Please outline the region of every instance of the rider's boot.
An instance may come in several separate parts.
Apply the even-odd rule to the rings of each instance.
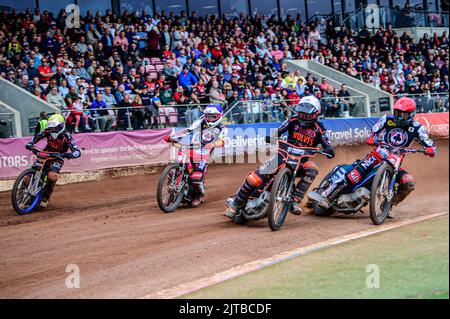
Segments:
[[[205,194],[205,189],[204,184],[203,182],[199,182],[196,186],[197,186],[196,193],[197,191],[196,197],[192,200],[191,205],[193,206],[197,206],[201,204],[204,200]]]
[[[56,183],[49,182],[45,185],[41,199],[40,206],[43,208],[47,208],[49,200],[51,196],[54,189]]]
[[[295,215],[301,215],[302,211],[301,204],[305,194],[314,180],[318,173],[318,169],[316,164],[312,161],[308,161],[303,164],[303,175],[301,179],[297,184],[294,192],[294,196],[290,212]]]
[[[393,206],[396,206],[404,200],[415,188],[415,182],[407,182],[409,183],[401,184],[400,184],[395,195],[393,196],[392,203]]]
[[[291,205],[291,209],[290,212],[295,215],[301,215],[302,213],[301,203],[301,199],[297,197],[294,197]]]
[[[225,216],[231,219],[235,216],[238,209],[235,204],[233,199],[231,198],[229,198],[226,203],[227,208],[224,213]]]

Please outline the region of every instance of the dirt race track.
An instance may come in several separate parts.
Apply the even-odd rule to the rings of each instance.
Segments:
[[[0,194],[0,298],[98,298],[139,297],[213,274],[250,261],[271,256],[277,253],[339,236],[373,228],[368,214],[324,218],[314,217],[308,210],[301,216],[288,215],[282,230],[278,232],[271,232],[265,220],[243,226],[233,225],[223,214],[225,197],[234,193],[247,172],[257,164],[238,164],[231,166],[211,166],[207,181],[207,201],[197,209],[180,209],[171,214],[163,214],[156,205],[155,190],[159,175],[142,175],[75,184],[57,187],[49,207],[45,212],[37,212],[27,216],[17,216],[10,205],[10,192]],[[434,160],[419,154],[406,157],[404,168],[415,176],[417,184],[415,193],[393,210],[397,218],[387,223],[439,212],[448,212],[448,197],[449,185],[448,140],[438,142],[439,154]],[[321,173],[316,182],[338,162],[350,162],[365,155],[370,149],[366,146],[338,148],[336,160],[317,159]],[[66,269],[67,264],[76,264],[80,267],[81,289],[69,289],[65,287]]]

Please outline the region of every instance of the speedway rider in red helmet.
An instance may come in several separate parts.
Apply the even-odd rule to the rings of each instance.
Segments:
[[[334,151],[330,143],[325,129],[322,123],[318,121],[321,108],[320,102],[315,96],[306,96],[301,99],[295,110],[296,114],[282,124],[278,130],[278,138],[287,133],[287,142],[300,147],[315,147],[319,144],[323,147],[324,151],[334,157]],[[238,192],[233,202],[225,212],[225,216],[232,219],[237,214],[239,210],[243,209],[254,190],[264,186],[271,178],[275,174],[279,171],[279,164],[284,160],[283,156],[280,152],[279,154],[249,174]],[[302,212],[300,204],[305,194],[318,173],[318,168],[315,162],[306,158],[299,173],[303,176],[296,186],[294,194],[294,200],[290,212],[299,216]]]
[[[210,155],[215,148],[219,148],[224,146],[224,127],[221,123],[223,119],[223,111],[221,106],[217,104],[210,104],[203,110],[203,116],[196,121],[189,127],[172,135],[168,135],[164,137],[166,142],[177,141],[191,134],[198,134],[200,144],[196,152],[196,153],[201,154],[195,158],[190,157],[194,165],[194,169],[190,176],[193,186],[196,187],[196,198],[192,201],[191,205],[195,207],[204,201],[205,189],[204,183],[207,172],[207,163]]]
[[[380,141],[384,142],[394,147],[407,147],[416,139],[425,149],[425,154],[431,157],[435,156],[437,152],[434,142],[429,137],[425,127],[413,119],[416,112],[416,104],[414,100],[407,97],[402,97],[393,105],[393,114],[384,115],[374,126],[371,133],[365,142],[369,145],[377,146]],[[385,154],[378,148],[376,148],[354,167],[354,169],[341,179],[334,182],[321,193],[313,192],[308,193],[307,197],[311,200],[318,203],[319,206],[325,209],[329,208],[331,201],[339,197],[340,194],[347,186],[356,184],[361,180],[384,158]],[[402,201],[415,189],[415,179],[402,168],[397,176],[398,189],[393,201],[393,205],[397,205]],[[391,212],[388,217],[393,218]]]

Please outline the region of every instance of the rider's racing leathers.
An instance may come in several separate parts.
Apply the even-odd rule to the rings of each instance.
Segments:
[[[395,124],[393,115],[389,114],[383,116],[373,127],[371,133],[367,139],[368,145],[376,145],[381,141],[395,147],[407,147],[416,139],[426,150],[426,154],[433,157],[437,151],[435,144],[428,135],[425,127],[415,120],[409,125],[401,127]],[[347,186],[356,184],[360,181],[383,159],[387,157],[388,153],[381,145],[370,153],[356,165],[350,172],[334,182],[321,193],[321,195],[331,201],[335,200]],[[415,188],[415,182],[413,177],[404,169],[400,169],[396,181],[399,185],[397,192],[393,200],[393,204],[396,205],[405,199]]]
[[[297,116],[294,116],[282,123],[278,130],[278,138],[287,133],[287,142],[299,147],[315,147],[320,144],[327,153],[334,157],[334,151],[329,141],[328,135],[322,123],[318,121],[309,126],[304,126],[300,125]],[[266,185],[279,170],[285,159],[285,154],[279,150],[277,155],[252,172],[248,174],[243,184],[237,193],[233,203],[235,209],[243,209],[252,193],[257,189],[262,188]],[[297,183],[294,193],[294,201],[300,203],[311,184],[314,180],[318,173],[318,168],[315,162],[305,157],[302,161],[302,166],[298,172],[298,176],[302,176],[301,180]]]

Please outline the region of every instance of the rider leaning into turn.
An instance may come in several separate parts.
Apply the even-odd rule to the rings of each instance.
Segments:
[[[220,105],[212,104],[207,106],[203,112],[203,116],[186,129],[164,138],[167,142],[182,139],[182,138],[191,134],[198,134],[200,143],[199,148],[195,152],[203,155],[199,159],[191,160],[194,164],[193,171],[190,175],[190,178],[192,185],[195,189],[196,195],[191,204],[193,206],[197,206],[204,200],[205,194],[205,188],[204,183],[207,172],[207,163],[209,156],[216,147],[219,148],[224,146],[224,127],[221,123],[223,118],[223,111]]]
[[[296,115],[285,121],[278,130],[278,138],[287,132],[287,142],[299,147],[315,147],[319,144],[321,144],[325,152],[334,158],[334,151],[330,143],[325,129],[322,123],[318,121],[321,107],[318,99],[312,96],[307,96],[302,98],[295,109]],[[225,212],[226,217],[233,218],[237,212],[245,207],[248,199],[255,190],[265,185],[279,171],[280,165],[284,159],[282,153],[278,152],[279,154],[249,174],[238,192],[234,201]],[[300,204],[305,194],[318,173],[317,165],[311,160],[305,158],[299,171],[298,175],[302,177],[296,186],[294,196],[291,212],[296,215],[301,215],[301,209]]]
[[[378,146],[380,142],[386,143],[393,147],[408,147],[416,138],[425,149],[425,154],[431,157],[435,156],[437,150],[434,143],[429,137],[424,126],[413,119],[416,112],[416,105],[414,100],[406,97],[402,97],[393,105],[394,114],[389,114],[382,117],[374,126],[366,142],[369,145],[373,145]],[[364,178],[384,157],[386,152],[380,151],[380,148],[376,148],[362,160],[346,175],[342,179],[335,181],[321,193],[313,192],[308,193],[308,198],[317,203],[321,208],[328,209],[331,201],[335,200],[348,185],[354,185]],[[414,190],[415,186],[414,178],[403,169],[401,168],[396,180],[399,185],[395,196],[392,201],[393,205],[397,205],[402,201]],[[390,213],[389,217],[394,217]]]
[[[65,121],[62,115],[58,114],[54,114],[48,120],[47,127],[42,131],[35,135],[35,137],[30,142],[26,144],[26,149],[31,150],[33,146],[41,140],[45,138],[47,139],[47,144],[43,151],[51,153],[58,153],[60,157],[69,159],[72,158],[76,158],[80,157],[81,153],[72,137],[65,129]],[[55,159],[51,159],[46,162],[48,166],[48,182],[43,192],[40,205],[43,207],[47,207],[49,200],[59,176],[58,174],[61,170],[64,163],[63,161]]]

